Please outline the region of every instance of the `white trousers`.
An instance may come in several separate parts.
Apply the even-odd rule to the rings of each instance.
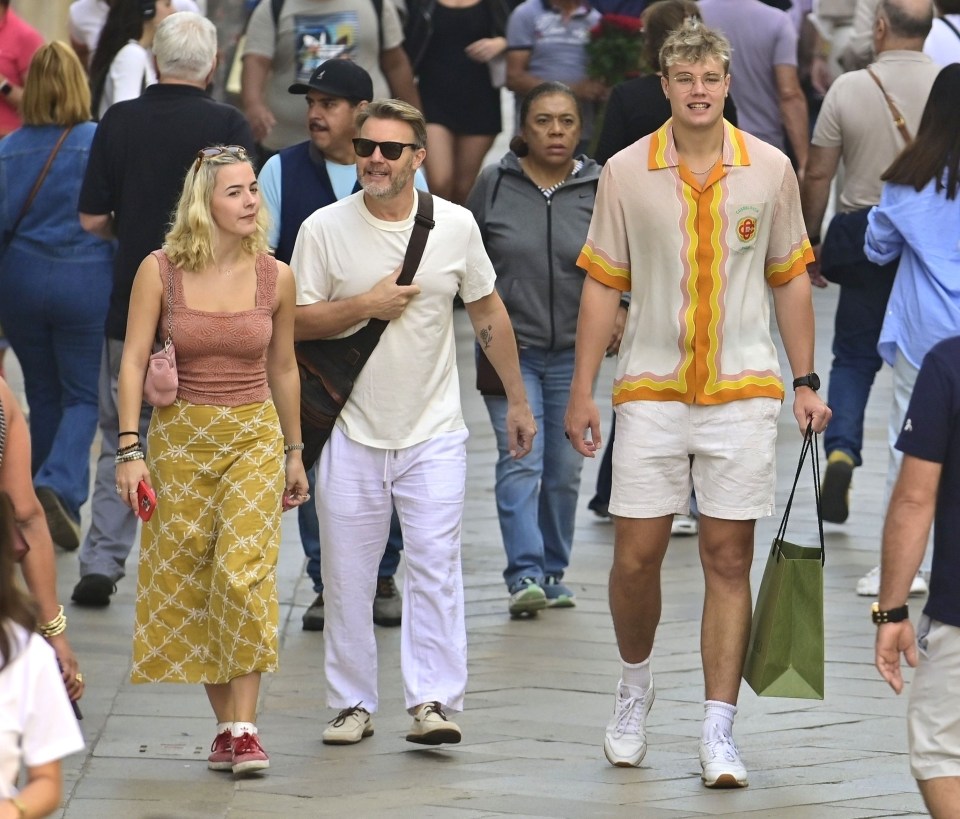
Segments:
[[[401,634],[401,667],[406,708],[436,700],[451,711],[462,711],[467,679],[466,636],[460,550],[466,476],[466,429],[443,433],[423,443],[399,450],[384,450],[353,442],[335,428],[319,460],[316,502],[320,527],[325,613],[324,643],[328,706],[340,710],[361,703],[371,714],[378,710],[378,664],[372,612],[379,562],[384,552],[393,508],[397,511],[403,535],[405,564]]]

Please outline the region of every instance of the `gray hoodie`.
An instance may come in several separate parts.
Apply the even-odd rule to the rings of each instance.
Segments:
[[[600,167],[594,160],[582,155],[583,165],[577,175],[567,180],[548,200],[534,183],[524,175],[516,156],[511,150],[495,165],[487,166],[481,173],[466,203],[479,225],[486,250],[497,273],[497,289],[506,306],[520,345],[561,351],[574,346],[580,298],[585,273],[575,264],[585,242],[592,215]]]

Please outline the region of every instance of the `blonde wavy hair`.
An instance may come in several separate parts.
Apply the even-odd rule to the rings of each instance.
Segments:
[[[222,167],[244,163],[254,167],[243,146],[227,146],[219,145],[199,151],[197,160],[188,171],[177,207],[172,217],[170,229],[164,238],[163,250],[175,266],[188,271],[198,271],[215,264],[215,225],[211,212],[211,202],[218,172]],[[268,218],[266,209],[261,206],[258,211],[256,232],[241,241],[243,251],[253,256],[268,249],[267,236]],[[210,156],[203,152],[221,150],[218,154]]]
[[[55,41],[39,48],[32,58],[23,93],[21,111],[24,124],[34,126],[51,125],[70,126],[89,121],[91,117],[91,95],[85,71],[79,59],[71,47],[62,41]]]
[[[669,67],[676,63],[696,64],[712,57],[721,62],[725,73],[729,72],[731,56],[731,47],[729,42],[721,33],[706,26],[697,18],[687,17],[679,28],[675,29],[665,40],[659,52],[659,64],[662,72],[667,75]]]

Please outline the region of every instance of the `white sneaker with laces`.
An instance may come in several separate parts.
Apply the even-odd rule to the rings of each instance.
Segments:
[[[671,536],[693,536],[698,534],[699,530],[699,523],[697,518],[692,515],[675,514],[671,527]]]
[[[604,742],[604,753],[611,765],[618,767],[638,767],[646,754],[647,744],[645,729],[645,721],[655,699],[655,687],[651,676],[650,688],[640,697],[633,696],[621,680],[616,694],[614,713],[606,728]]]
[[[358,703],[357,705],[340,711],[323,732],[322,738],[323,744],[338,745],[355,744],[374,733],[372,718],[368,711]]]
[[[709,741],[700,740],[699,754],[702,771],[701,777],[706,787],[713,788],[739,788],[748,786],[748,777],[746,769],[741,760],[739,749],[731,736],[718,733]]]
[[[856,592],[859,596],[878,597],[880,584],[880,567],[878,566],[872,569],[857,582],[856,588]],[[909,592],[909,596],[919,596],[928,594],[928,584],[922,573],[918,572],[912,580]]]
[[[420,705],[413,716],[413,724],[405,739],[409,742],[427,745],[437,745],[447,743],[455,744],[461,742],[461,731],[458,725],[447,717],[440,702],[434,701]]]

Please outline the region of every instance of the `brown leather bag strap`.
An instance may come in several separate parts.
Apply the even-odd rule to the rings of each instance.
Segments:
[[[35,182],[32,189],[8,235],[12,237],[30,208],[38,192],[50,169],[55,158],[66,138],[72,129],[72,125],[63,131],[47,159],[45,164]]]
[[[396,283],[401,286],[408,286],[412,281],[422,258],[429,232],[436,225],[433,216],[433,199],[431,194],[421,190],[417,190],[418,206],[413,229],[404,258],[401,271]]]
[[[894,123],[899,131],[905,143],[909,145],[912,141],[912,136],[907,128],[905,120],[902,114],[886,91],[881,81],[872,69],[869,66],[865,69],[870,76],[880,89],[890,110]]]
[[[406,286],[411,283],[420,263],[430,231],[434,228],[435,224],[433,217],[434,212],[432,195],[419,189],[415,192],[419,200],[413,228],[404,257],[401,270],[396,282],[399,286]],[[379,319],[370,319],[366,327],[370,328],[369,332],[373,333],[378,336],[386,328],[388,321]]]

